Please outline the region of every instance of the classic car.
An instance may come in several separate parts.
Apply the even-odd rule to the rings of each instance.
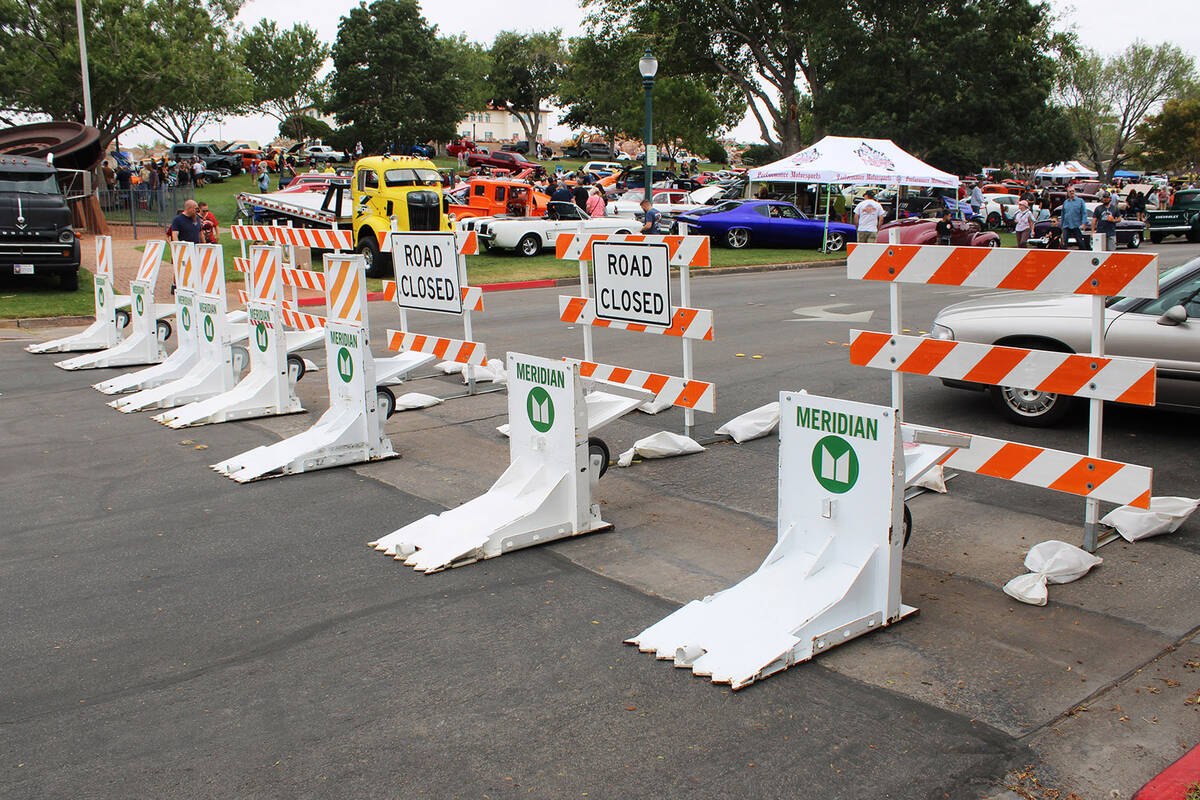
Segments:
[[[499,215],[522,216],[541,216],[545,214],[549,197],[529,184],[521,181],[497,178],[472,178],[468,183],[469,188],[463,204],[449,204],[448,212],[460,220],[470,217],[487,217]]]
[[[457,157],[461,153],[465,154],[479,151],[474,141],[463,138],[447,145],[446,150],[449,156]]]
[[[889,242],[892,230],[898,231],[901,244],[937,244],[936,218],[907,218],[886,223],[880,227],[878,234],[878,242]],[[990,231],[982,231],[978,222],[953,219],[952,223],[951,244],[957,246],[1000,247],[1000,235]]]
[[[581,166],[577,172],[588,173],[601,176],[619,173],[624,169],[623,165],[615,162],[607,161],[589,161]]]
[[[1114,297],[1106,300],[1105,325],[1105,354],[1154,359],[1157,363],[1156,406],[1177,409],[1200,410],[1200,309],[1200,258],[1161,273],[1158,298]],[[1034,348],[1072,353],[1091,352],[1091,296],[1075,294],[1040,294],[1013,300],[1011,295],[996,295],[970,300],[944,308],[936,315],[930,334],[932,338]],[[1017,387],[992,387],[944,379],[945,384],[956,388],[987,389],[1001,414],[1015,423],[1038,427],[1053,425],[1064,417],[1074,403],[1072,397]]]
[[[1040,219],[1035,223],[1032,236],[1028,241],[1029,246],[1042,248],[1059,249],[1063,248],[1058,217],[1054,217],[1047,219]],[[1117,244],[1125,246],[1130,249],[1137,249],[1145,238],[1146,224],[1132,219],[1125,218],[1117,224]],[[1086,230],[1083,234],[1090,249],[1091,243],[1091,235]],[[1077,246],[1072,242],[1071,247]]]
[[[535,256],[544,248],[553,248],[558,234],[564,232],[575,232],[582,226],[588,233],[633,233],[638,227],[637,223],[627,218],[609,217],[590,217],[572,202],[549,202],[545,216],[523,217],[477,217],[458,221],[457,226],[460,231],[475,231],[480,240],[489,248],[512,249],[523,256]]]
[[[1014,226],[1020,198],[1017,194],[984,194],[984,200],[983,217],[987,228],[994,229],[1005,227],[1010,228]],[[1039,209],[1036,204],[1030,207],[1036,219]]]
[[[345,153],[325,145],[311,145],[300,149],[300,156],[315,162],[330,161],[340,162],[348,159]]]
[[[1200,190],[1180,190],[1175,193],[1170,207],[1160,210],[1150,210],[1146,211],[1147,233],[1152,242],[1159,243],[1169,236],[1184,236],[1190,242],[1200,242]]]
[[[711,204],[714,199],[723,193],[722,186],[701,187],[689,193],[680,189],[652,190],[652,206],[662,214],[672,216],[700,209]],[[618,199],[607,204],[607,215],[620,216],[633,219],[642,216],[640,205],[644,198],[644,190],[637,189],[626,192]]]
[[[736,249],[753,245],[820,248],[825,240],[825,219],[809,219],[793,205],[783,201],[743,200],[724,202],[719,205],[682,214],[677,217],[678,222],[688,224],[692,233],[707,235],[712,239]],[[829,220],[827,248],[830,252],[839,251],[857,235],[855,226]]]
[[[492,153],[482,152],[472,152],[468,153],[466,162],[468,167],[485,166],[494,169],[507,169],[515,172],[525,169],[536,169],[540,167],[537,163],[530,161],[521,154],[508,151],[497,151]]]

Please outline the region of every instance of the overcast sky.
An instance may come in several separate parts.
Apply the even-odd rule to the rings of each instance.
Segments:
[[[1178,0],[1077,0],[1050,0],[1052,7],[1068,23],[1076,25],[1082,43],[1105,54],[1117,52],[1138,37],[1153,44],[1168,40],[1182,47],[1195,57],[1200,57],[1200,4]],[[464,34],[469,38],[487,45],[501,29],[528,31],[560,28],[566,37],[580,34],[584,12],[571,0],[526,0],[498,7],[494,0],[454,0],[438,2],[422,1],[423,15],[444,34]],[[315,28],[323,41],[334,42],[340,17],[356,4],[355,0],[248,0],[238,19],[248,28],[266,16],[287,27],[301,20]],[[221,126],[207,127],[199,138],[254,139],[266,144],[277,134],[278,124],[274,119],[252,116],[227,119]],[[733,131],[735,137],[746,142],[759,140],[758,126],[747,119]],[[135,145],[157,138],[152,132],[134,129],[122,138]],[[561,138],[567,131],[555,125],[550,132],[551,138]]]

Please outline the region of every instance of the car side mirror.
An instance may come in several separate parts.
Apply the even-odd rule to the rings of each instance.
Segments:
[[[1175,326],[1183,323],[1187,321],[1188,317],[1185,307],[1180,304],[1168,308],[1165,313],[1158,318],[1157,324],[1167,326]]]

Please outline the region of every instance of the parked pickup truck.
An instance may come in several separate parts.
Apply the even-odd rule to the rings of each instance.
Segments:
[[[516,172],[526,169],[539,169],[540,165],[527,159],[521,154],[509,151],[498,151],[493,153],[477,152],[472,152],[467,155],[467,167],[485,166],[495,169],[506,169]]]
[[[183,142],[172,145],[169,152],[169,157],[175,161],[189,161],[198,158],[202,161],[206,169],[215,172],[224,172],[230,175],[240,175],[243,170],[243,159],[240,155],[220,151],[213,145],[205,143],[197,143]]]
[[[78,288],[78,272],[80,265],[80,247],[72,226],[72,214],[58,184],[55,169],[45,161],[29,157],[0,155],[0,274],[57,276],[62,290],[73,291]]]
[[[1146,212],[1146,233],[1153,243],[1159,244],[1168,236],[1185,236],[1189,242],[1200,242],[1200,190],[1182,190],[1175,193],[1171,207],[1163,210],[1150,210]]]

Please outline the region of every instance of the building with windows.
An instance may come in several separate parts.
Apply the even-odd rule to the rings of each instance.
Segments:
[[[495,141],[501,143],[525,139],[525,132],[515,115],[501,107],[490,105],[485,110],[470,113],[457,125],[459,136],[479,142]],[[550,110],[539,111],[539,129],[538,140],[544,143],[546,132],[550,125]]]

